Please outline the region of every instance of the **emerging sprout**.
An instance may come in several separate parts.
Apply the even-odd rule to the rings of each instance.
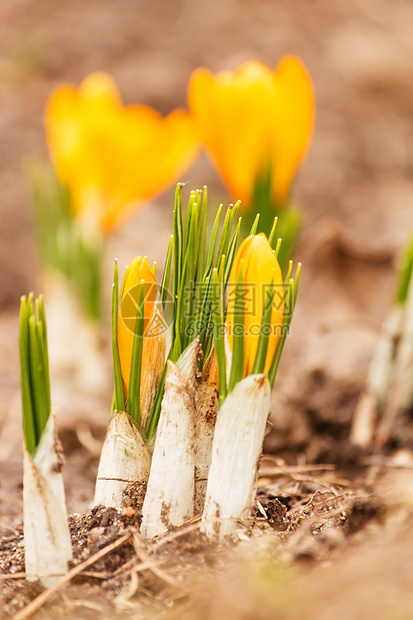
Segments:
[[[39,578],[46,587],[52,586],[59,577],[67,571],[68,563],[72,558],[71,541],[67,522],[63,480],[61,471],[63,463],[60,445],[56,435],[54,413],[51,409],[46,319],[43,300],[41,296],[33,303],[33,293],[21,299],[19,347],[20,359],[24,445],[24,471],[23,486],[25,561],[27,577],[31,581]]]

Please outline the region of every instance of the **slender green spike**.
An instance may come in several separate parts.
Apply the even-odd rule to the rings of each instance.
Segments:
[[[36,300],[36,307],[38,319],[38,324],[41,325],[41,342],[44,373],[44,391],[46,403],[45,407],[49,413],[51,409],[50,371],[49,368],[48,349],[47,326],[44,305],[44,298],[41,294]]]
[[[182,210],[182,185],[178,184],[176,189],[174,213],[174,257],[173,264],[174,262],[173,271],[173,293],[175,298],[178,293],[180,285],[180,279],[182,270],[183,252],[183,233]]]
[[[248,236],[253,235],[255,235],[257,231],[260,218],[260,214],[258,213],[257,213],[248,235]]]
[[[289,282],[285,283],[284,289],[285,293],[285,307],[292,309],[285,315],[284,315],[280,338],[276,350],[270,369],[268,376],[270,381],[271,386],[273,385],[280,360],[291,321],[293,309],[293,286],[294,282],[291,278]]]
[[[169,240],[165,262],[165,266],[163,272],[161,284],[161,299],[163,308],[164,310],[165,306],[168,294],[168,290],[170,278],[172,261],[173,253],[173,245],[174,239],[172,234]]]
[[[184,239],[183,248],[183,257],[185,257],[186,249],[187,249],[190,237],[193,233],[194,221],[192,220],[196,217],[199,217],[200,201],[201,196],[199,190],[191,191],[187,209],[186,218],[185,234]],[[196,260],[196,255],[193,259]],[[197,231],[197,237],[198,235],[198,229]]]
[[[202,318],[204,311],[206,298],[208,287],[209,278],[206,278],[205,281],[200,280],[195,283],[194,309],[193,324],[196,329],[196,331],[202,333],[203,329],[202,322]],[[202,336],[200,336],[201,340],[202,342]]]
[[[204,275],[204,280],[207,276],[211,276],[214,258],[219,227],[220,221],[220,217],[223,207],[222,203],[218,209],[215,218],[211,234],[207,263]]]
[[[200,341],[202,349],[204,353],[204,359],[207,359],[206,348],[207,348],[206,341],[208,333],[212,303],[212,289],[211,280],[208,276],[203,283],[202,287],[202,300],[200,303],[199,312],[197,318],[197,323],[200,329]],[[198,290],[201,290],[200,286]]]
[[[38,339],[36,331],[36,321],[33,313],[29,318],[29,338],[30,360],[30,369],[32,393],[32,398],[36,431],[36,435],[40,440],[44,426],[44,421],[43,400],[41,374],[42,370],[38,344]]]
[[[214,325],[213,312],[213,307],[215,303],[212,288],[217,286],[207,279],[204,282],[211,282],[208,292],[209,296],[204,304],[202,318],[201,322],[204,327],[204,329],[201,334],[201,341],[204,353],[204,358],[206,360],[211,349],[214,335],[210,328],[211,324]],[[221,255],[217,260],[217,268],[216,266],[219,281],[222,288],[221,295],[222,299],[224,299],[224,295],[226,286],[226,282],[224,282],[224,278],[226,261],[226,255]],[[224,324],[225,316],[223,300],[221,306],[222,316],[222,325]]]
[[[34,299],[34,293],[32,292],[30,292],[28,296],[27,305],[28,314],[28,318],[29,318],[34,315],[34,307],[33,303]]]
[[[161,406],[164,393],[165,384],[167,368],[167,364],[166,363],[160,380],[152,408],[147,424],[145,432],[148,442],[152,440],[155,434],[159,419],[161,410]]]
[[[208,328],[208,330],[202,350],[205,351],[204,356],[204,360],[207,360],[210,353],[212,349],[213,343],[213,337],[212,320],[211,318],[211,322]]]
[[[50,414],[51,406],[50,390],[48,389],[49,377],[46,378],[46,370],[48,363],[46,365],[47,355],[47,350],[45,350],[44,333],[43,323],[39,321],[37,313],[34,318],[35,322],[35,330],[38,355],[37,365],[38,381],[40,388],[40,398],[39,402],[41,406],[39,420],[40,418],[41,430],[42,435],[45,428]]]
[[[186,289],[186,275],[188,267],[187,262],[184,262],[181,277],[181,285],[176,297],[174,321],[173,325],[174,329],[171,344],[171,354],[170,359],[176,362],[183,349],[183,318],[187,301],[186,295],[189,293]]]
[[[174,323],[175,327],[174,336],[172,340],[172,349],[171,360],[176,361],[190,340],[189,333],[191,328],[192,318],[192,311],[194,300],[194,288],[196,268],[198,224],[198,213],[199,205],[193,202],[192,206],[191,221],[186,241],[184,258],[182,270],[180,288],[178,291],[176,305],[176,313]]]
[[[194,203],[192,211],[192,219],[189,236],[187,248],[187,259],[189,263],[190,267],[188,274],[191,282],[195,284],[196,277],[198,258],[199,231],[200,203]]]
[[[274,249],[275,256],[278,258],[278,257],[282,243],[282,239],[278,237],[275,248]]]
[[[293,305],[294,303],[293,310],[295,307],[298,292],[298,290],[300,279],[302,264],[300,261],[297,265],[296,271],[294,279],[294,290]]]
[[[208,282],[208,298],[205,304],[201,322],[203,328],[200,335],[200,340],[204,354],[204,360],[207,359],[212,347],[213,343],[213,289],[212,291],[213,285],[211,281]]]
[[[225,214],[224,222],[218,246],[217,255],[217,265],[218,263],[218,259],[225,253],[225,249],[226,239],[228,235],[228,231],[231,232],[233,216],[233,205],[229,205]]]
[[[140,405],[140,393],[142,366],[143,340],[144,336],[144,302],[145,298],[144,293],[144,280],[140,280],[139,295],[134,332],[134,336],[132,348],[128,395],[128,413],[139,425],[141,412]]]
[[[225,288],[226,288],[233,263],[236,251],[242,222],[241,216],[238,221],[237,225],[230,242],[228,250],[228,255],[225,266],[224,281]]]
[[[223,315],[223,296],[222,283],[219,277],[218,269],[214,268],[212,276],[212,287],[213,307],[212,311],[213,319],[213,327],[215,347],[218,362],[219,376],[219,399],[221,404],[225,400],[227,393],[226,370],[225,339]]]
[[[240,203],[239,201],[234,205],[230,205],[227,211],[224,223],[219,246],[217,254],[217,258],[227,254],[230,241],[233,223],[235,217],[237,213],[239,208]],[[220,263],[217,260],[218,268]]]
[[[224,283],[225,268],[226,262],[226,256],[222,255],[219,260],[217,270],[218,268],[218,274],[220,281],[222,285],[222,293],[223,301],[224,299],[225,290]],[[224,301],[223,302],[223,312],[224,320],[226,315],[226,310]]]
[[[205,269],[206,242],[207,230],[207,212],[208,198],[207,189],[204,185],[202,196],[201,206],[200,213],[198,254],[197,275],[197,281],[201,283]]]
[[[272,309],[274,297],[274,281],[273,279],[267,293],[261,325],[260,333],[257,350],[251,375],[252,374],[260,374],[264,372],[269,340],[271,329],[265,329],[265,326],[271,326]]]
[[[184,249],[187,245],[188,239],[190,234],[190,230],[192,221],[192,212],[194,204],[196,204],[196,193],[193,189],[193,191],[191,191],[186,214],[186,221],[184,241]]]
[[[286,282],[284,287],[285,295],[285,307],[288,310],[284,314],[280,337],[268,376],[270,381],[271,386],[273,385],[282,353],[291,323],[297,297],[299,276],[301,269],[301,263],[297,268],[296,282],[291,277],[288,282]]]
[[[278,217],[274,217],[274,221],[268,238],[269,243],[273,250],[277,248],[273,244],[277,244],[276,237],[275,239],[275,234],[277,227],[278,221]]]
[[[35,413],[32,401],[32,391],[30,367],[29,330],[29,317],[28,302],[27,297],[21,297],[20,314],[19,344],[22,403],[23,423],[23,429],[25,444],[26,448],[30,454],[34,453],[39,441],[36,430],[35,421]]]
[[[112,350],[114,381],[114,393],[112,410],[126,411],[125,402],[124,386],[121,369],[118,342],[119,301],[119,275],[117,262],[115,259],[112,295],[111,320]]]
[[[233,335],[232,340],[233,344],[232,351],[232,359],[230,377],[229,381],[228,392],[231,392],[239,381],[243,378],[244,368],[245,342],[245,328],[245,309],[244,298],[243,265],[243,260],[241,263],[238,279],[236,286],[234,308]]]
[[[38,376],[40,388],[41,402],[40,417],[41,433],[43,433],[47,423],[51,408],[51,404],[49,382],[49,378],[46,374],[46,369],[48,365],[47,358],[47,350],[45,349],[44,330],[43,323],[38,320],[35,320],[35,330],[38,354]]]
[[[182,184],[177,184],[175,196],[175,201],[173,221],[173,234],[174,238],[173,249],[172,285],[173,300],[175,305],[177,304],[178,296],[181,285],[183,254],[183,232],[182,209]],[[171,339],[172,343],[174,342],[178,327],[175,319],[172,324]]]
[[[197,287],[197,275],[199,271],[198,267],[199,253],[199,222],[201,215],[201,204],[198,203],[194,212],[194,223],[192,231],[192,240],[190,250],[189,250],[192,254],[192,266],[190,278],[187,284],[188,288],[190,288],[190,297],[191,295],[190,303],[189,314],[186,318],[186,325],[189,329],[186,340],[185,347],[192,341],[191,330],[194,334],[194,338],[198,330],[195,319],[196,307],[194,304],[196,304]]]
[[[51,408],[50,387],[46,319],[42,295],[34,303],[34,296],[31,292],[27,300],[25,296],[21,298],[19,345],[20,357],[23,419],[24,438],[26,447],[31,454],[35,452],[47,423]]]
[[[157,263],[158,262],[154,261],[152,267],[152,271],[155,277],[156,277]]]
[[[235,204],[233,206],[233,216],[234,218],[237,214],[239,210],[241,205],[241,201],[239,200],[237,200]]]
[[[285,280],[287,283],[290,279],[292,275],[293,267],[293,262],[294,261],[290,260],[288,265],[288,269],[287,274],[285,278]]]
[[[221,282],[223,282],[224,275],[225,271],[226,257],[224,253],[220,258],[218,266],[218,271],[219,277]]]
[[[180,355],[189,343],[196,335],[196,328],[193,322],[193,310],[195,294],[198,237],[198,217],[199,205],[193,202],[191,222],[191,225],[188,231],[187,245],[186,245],[181,289],[178,298],[177,324],[179,325],[179,329],[181,342]]]

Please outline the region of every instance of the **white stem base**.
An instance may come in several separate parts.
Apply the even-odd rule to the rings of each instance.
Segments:
[[[194,506],[195,514],[201,514],[203,510],[204,506],[208,475],[211,462],[211,453],[215,426],[219,405],[219,398],[218,389],[215,384],[205,382],[198,385],[196,400],[195,439],[195,499]]]
[[[150,453],[148,447],[144,441],[137,426],[126,412],[115,411],[110,420],[105,441],[103,445],[99,464],[95,490],[94,504],[122,509],[122,493],[129,483],[148,480],[151,463]]]
[[[165,532],[172,527],[180,525],[193,517],[194,505],[194,483],[195,451],[194,446],[195,396],[199,348],[199,344],[196,340],[184,352],[176,364],[168,362],[164,397],[155,442],[147,491],[142,510],[143,516],[141,530],[143,538],[150,539]]]
[[[39,578],[44,587],[52,587],[67,571],[69,562],[72,558],[72,550],[66,510],[63,479],[61,474],[62,462],[61,450],[55,434],[54,414],[52,411],[40,443],[33,457],[24,449],[23,500],[24,516],[25,566],[28,581],[33,581]]]
[[[255,498],[258,469],[270,403],[270,385],[266,375],[251,375],[240,381],[226,399],[218,414],[213,443],[211,464],[208,479],[205,504],[201,525],[201,529],[208,537],[221,539],[226,535],[233,533],[238,522],[244,519],[250,519]]]

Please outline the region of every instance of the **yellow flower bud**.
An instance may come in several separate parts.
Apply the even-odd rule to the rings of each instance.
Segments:
[[[69,189],[73,214],[87,232],[108,234],[145,203],[164,190],[186,170],[195,158],[198,148],[192,122],[184,110],[175,110],[164,118],[155,110],[144,105],[123,106],[116,85],[108,74],[95,73],[88,76],[78,88],[71,84],[61,84],[51,95],[45,108],[45,129],[52,160],[62,184]]]
[[[271,172],[271,195],[274,202],[282,205],[287,201],[290,189],[297,172],[304,162],[310,144],[314,121],[314,96],[311,78],[303,63],[296,56],[285,56],[280,62],[274,72],[262,63],[255,61],[246,62],[233,72],[221,72],[214,76],[206,68],[198,68],[191,76],[188,93],[189,108],[195,122],[199,136],[234,199],[240,199],[244,209],[250,206],[256,181]]]
[[[143,286],[144,312],[144,323],[140,399],[142,411],[141,416],[143,426],[149,414],[158,383],[164,367],[166,343],[164,331],[154,324],[160,316],[160,310],[156,307],[157,289],[156,278],[146,258],[137,255],[126,270],[120,301],[120,310],[118,324],[118,345],[125,396],[128,392],[132,352],[137,311],[142,288]]]
[[[273,283],[273,299],[270,324],[266,327],[270,330],[264,372],[268,374],[281,333],[284,309],[284,293],[282,273],[276,257],[264,233],[248,236],[241,244],[235,257],[229,280],[229,287],[226,325],[229,343],[232,351],[234,335],[235,317],[241,307],[244,314],[244,376],[251,374],[257,351],[262,319],[269,289]]]

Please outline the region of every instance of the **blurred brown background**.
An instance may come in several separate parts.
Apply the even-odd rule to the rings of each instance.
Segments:
[[[111,72],[126,103],[142,103],[154,106],[164,113],[186,104],[186,85],[191,71],[202,64],[214,71],[232,68],[253,57],[274,67],[283,54],[296,53],[304,60],[313,78],[317,100],[317,118],[312,148],[293,195],[306,217],[296,257],[304,262],[298,305],[273,395],[272,416],[275,431],[269,435],[266,447],[301,463],[308,461],[337,462],[339,441],[348,437],[349,426],[383,319],[392,302],[397,264],[413,223],[413,0],[70,0],[2,0],[0,10],[0,522],[8,531],[22,523],[21,481],[22,477],[21,430],[17,341],[19,296],[41,288],[24,168],[30,159],[47,157],[42,121],[43,108],[50,91],[63,80],[77,83],[93,70]],[[411,554],[406,541],[411,540],[411,530],[379,532],[369,546],[348,545],[339,571],[333,562],[322,562],[317,569],[305,563],[300,582],[293,582],[292,600],[307,587],[322,610],[305,609],[308,617],[384,618],[412,616],[403,610],[411,607]],[[65,470],[68,510],[84,511],[91,507],[99,447],[109,415],[112,385],[99,399],[86,401],[72,389],[71,398],[56,401],[67,462]],[[147,254],[161,264],[169,235],[173,189],[143,210],[110,241],[107,256],[107,299],[110,295],[112,258],[119,257],[121,268],[136,254]],[[203,155],[185,177],[190,189],[208,183],[212,204],[229,199],[207,158]],[[393,508],[411,496],[411,471],[400,490],[392,479],[385,484],[394,492]],[[215,586],[210,600],[220,606],[220,590]],[[407,445],[413,446],[407,427],[403,431]]]
[[[282,54],[296,53],[304,60],[313,78],[317,99],[317,118],[314,139],[307,163],[296,186],[295,199],[306,215],[297,257],[305,262],[299,302],[274,398],[274,412],[279,431],[274,448],[286,437],[301,450],[313,422],[335,428],[337,437],[347,431],[354,404],[363,382],[380,324],[391,302],[395,283],[395,265],[413,222],[413,3],[409,0],[254,0],[173,0],[99,0],[60,2],[49,0],[14,0],[0,5],[0,348],[1,420],[18,390],[17,319],[19,296],[33,289],[39,292],[38,264],[24,174],[24,163],[34,157],[47,158],[41,115],[50,90],[61,81],[78,81],[94,70],[111,72],[126,103],[143,103],[157,107],[163,114],[186,103],[186,85],[191,71],[202,64],[214,71],[234,68],[241,62],[255,57],[274,67]],[[138,252],[162,260],[169,230],[172,190],[137,215],[131,224],[109,242],[108,267],[115,255],[125,264]],[[205,155],[185,176],[191,188],[208,183],[212,202],[229,200]]]

